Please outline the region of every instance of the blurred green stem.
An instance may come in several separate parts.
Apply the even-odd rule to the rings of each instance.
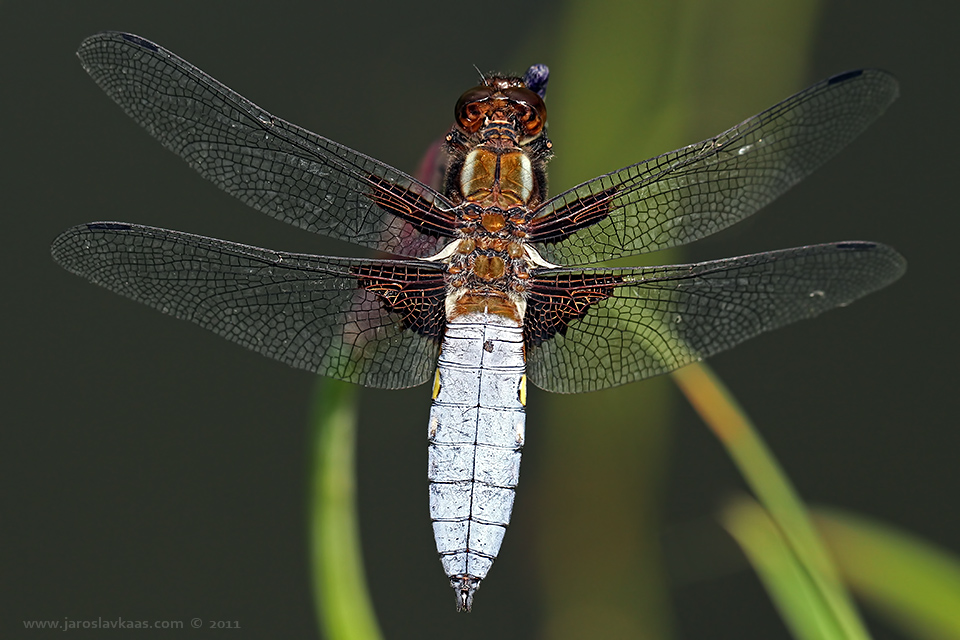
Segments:
[[[735,538],[750,561],[786,624],[797,640],[843,640],[848,637],[838,622],[838,617],[832,614],[830,607],[805,568],[784,537],[781,530],[763,507],[751,498],[744,496],[727,505],[720,516],[724,527]]]
[[[695,409],[725,447],[750,487],[768,513],[826,605],[826,611],[835,618],[829,624],[840,629],[842,638],[869,638],[868,634],[847,592],[840,583],[837,572],[817,533],[801,500],[749,419],[723,384],[705,364],[697,363],[674,372],[673,377]],[[824,610],[815,602],[810,611]]]
[[[548,97],[550,132],[558,155],[550,170],[552,192],[557,193],[580,182],[717,133],[802,87],[818,9],[815,0],[679,0],[673,3],[630,0],[584,0],[567,4],[556,33],[556,55],[546,60],[553,72]],[[663,475],[669,456],[669,414],[676,395],[664,378],[581,396],[552,396],[544,403],[539,485],[530,488],[538,501],[541,535],[538,545],[545,621],[544,638],[623,637],[663,638],[672,635],[672,623],[661,565],[658,537]],[[678,252],[656,255],[660,264],[676,260]]]
[[[313,455],[310,514],[313,588],[318,625],[324,637],[333,640],[378,640],[381,636],[367,589],[363,565],[356,505],[355,462],[356,400],[358,391],[355,385],[324,378],[319,381],[314,407],[313,428],[311,441]]]

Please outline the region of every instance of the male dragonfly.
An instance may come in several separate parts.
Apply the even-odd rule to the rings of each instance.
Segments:
[[[898,96],[895,78],[877,70],[853,71],[822,81],[715,137],[596,178],[549,199],[544,168],[552,153],[546,130],[546,66],[536,64],[522,78],[492,75],[460,97],[443,148],[445,175],[436,189],[390,166],[275,117],[164,48],[135,35],[107,31],[84,40],[77,53],[86,71],[122,109],[208,180],[258,210],[299,227],[405,259],[401,260],[342,258],[280,252],[169,230],[121,222],[95,222],[74,227],[53,241],[52,256],[64,268],[116,292],[197,324],[259,353],[312,372],[371,387],[400,389],[433,381],[429,425],[429,508],[441,562],[456,592],[458,610],[467,610],[498,552],[511,513],[524,438],[526,382],[559,393],[595,391],[665,373],[723,351],[751,337],[850,302],[896,280],[905,270],[904,258],[888,246],[866,241],[837,242],[684,265],[619,268],[585,267],[581,265],[673,247],[710,235],[756,212],[848,144]]]

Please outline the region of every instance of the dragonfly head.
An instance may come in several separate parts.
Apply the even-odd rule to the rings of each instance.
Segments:
[[[468,135],[473,135],[485,128],[493,126],[499,128],[505,126],[515,130],[520,143],[524,144],[537,138],[542,133],[547,121],[546,107],[540,92],[545,90],[545,82],[537,76],[531,76],[530,81],[534,84],[534,88],[529,88],[525,82],[526,76],[521,78],[498,76],[491,76],[483,78],[483,84],[470,89],[463,93],[455,107],[455,122],[460,131]]]

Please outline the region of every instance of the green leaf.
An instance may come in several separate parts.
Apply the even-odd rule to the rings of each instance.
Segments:
[[[884,524],[837,510],[817,509],[814,514],[816,524],[831,552],[843,579],[862,600],[916,638],[936,640],[960,638],[960,556],[937,547],[917,537]]]
[[[725,528],[738,542],[759,576],[788,627],[798,640],[841,640],[848,637],[817,584],[793,550],[772,518],[760,505],[751,499],[743,497],[730,504],[723,512],[722,519]]]

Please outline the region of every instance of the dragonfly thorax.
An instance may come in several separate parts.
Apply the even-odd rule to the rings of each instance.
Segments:
[[[460,238],[439,254],[447,265],[446,279],[447,293],[445,308],[448,322],[474,312],[491,313],[521,322],[526,308],[527,282],[534,264],[525,242],[527,224],[546,194],[545,164],[549,156],[550,144],[545,135],[546,112],[541,96],[527,88],[522,79],[494,77],[463,94],[455,109],[456,122],[447,137],[446,149],[450,157],[445,180],[447,195],[457,206],[456,213]]]
[[[483,146],[474,149],[468,153],[460,170],[459,183],[462,197],[465,201],[479,204],[485,207],[502,207],[527,206],[534,192],[534,174],[532,164],[528,156],[519,147],[493,147]]]
[[[499,314],[521,321],[526,305],[526,283],[530,276],[531,263],[528,259],[527,247],[517,238],[497,237],[493,234],[482,233],[474,237],[467,237],[455,243],[456,247],[449,255],[446,274],[447,294],[446,310],[447,320],[469,313],[478,311]]]

